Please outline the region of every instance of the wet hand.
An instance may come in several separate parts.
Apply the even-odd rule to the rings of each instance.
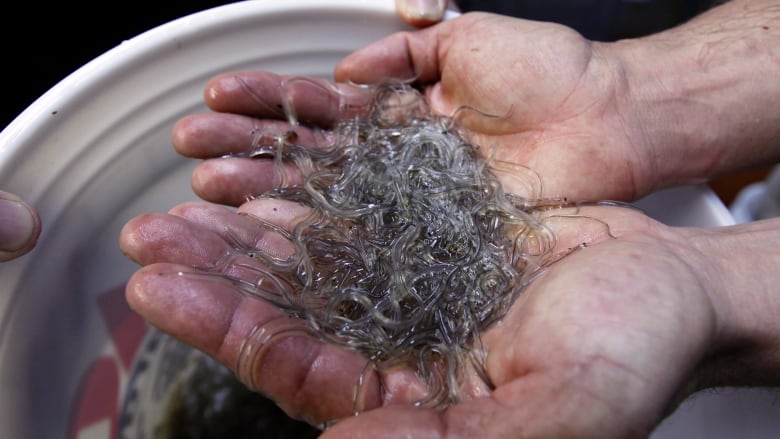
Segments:
[[[707,267],[695,253],[683,249],[689,232],[666,227],[628,208],[596,207],[569,211],[552,220],[562,249],[590,242],[554,265],[522,294],[503,320],[485,333],[482,341],[487,351],[487,371],[496,389],[465,388],[466,400],[444,411],[410,407],[428,391],[410,371],[402,368],[379,371],[365,368],[367,359],[350,350],[329,344],[307,334],[304,322],[291,319],[271,304],[237,293],[235,286],[209,275],[215,268],[242,277],[241,264],[252,264],[251,259],[230,259],[234,247],[276,249],[281,256],[292,249],[250,219],[252,215],[288,229],[301,214],[300,205],[272,200],[255,200],[240,207],[243,217],[223,207],[199,203],[182,204],[167,214],[148,214],[130,221],[122,232],[121,247],[132,259],[145,266],[130,279],[127,291],[129,303],[152,324],[223,362],[251,387],[272,398],[291,415],[316,424],[341,418],[324,436],[329,437],[398,437],[400,431],[420,437],[530,436],[631,437],[647,435],[673,402],[686,395],[686,384],[715,337],[715,316],[698,268]],[[366,412],[352,418],[355,402]]]

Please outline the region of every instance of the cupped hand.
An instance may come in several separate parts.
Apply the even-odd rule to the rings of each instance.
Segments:
[[[444,411],[410,406],[427,391],[409,370],[365,371],[366,359],[350,350],[318,340],[302,324],[268,303],[238,293],[235,286],[208,273],[217,271],[252,282],[251,259],[232,258],[235,248],[275,249],[281,257],[293,250],[251,218],[255,216],[287,229],[302,212],[299,205],[264,199],[243,204],[239,216],[227,208],[199,202],[180,205],[167,214],[147,214],[131,220],[122,231],[121,248],[143,267],[131,278],[126,292],[130,304],[152,324],[223,362],[250,386],[275,400],[287,413],[315,424],[340,419],[323,437],[645,437],[676,400],[687,395],[686,385],[718,333],[716,313],[706,290],[710,267],[692,247],[693,231],[666,227],[631,209],[605,206],[550,211],[547,221],[558,235],[558,250],[590,243],[560,260],[525,290],[502,320],[482,335],[487,355],[487,372],[496,389],[487,394],[479,393]],[[356,403],[366,411],[351,417]]]
[[[336,89],[347,90],[346,81],[371,85],[393,78],[416,81],[425,91],[434,112],[454,116],[470,133],[486,156],[531,168],[541,176],[543,196],[567,196],[570,200],[635,199],[657,188],[656,153],[637,131],[641,131],[624,105],[627,92],[621,62],[608,45],[596,45],[565,26],[478,13],[470,13],[419,31],[394,34],[345,58],[335,69]],[[174,145],[183,155],[206,159],[249,149],[258,128],[284,130],[280,85],[286,79],[268,72],[231,72],[216,77],[206,86],[205,99],[215,113],[187,116],[174,129]],[[193,175],[193,186],[198,194],[207,200],[234,205],[242,204],[251,190],[270,188],[269,165],[257,160],[206,161]],[[345,109],[355,110],[350,98],[328,90],[328,84],[318,88],[299,84],[293,107],[308,125],[327,125],[343,116]]]

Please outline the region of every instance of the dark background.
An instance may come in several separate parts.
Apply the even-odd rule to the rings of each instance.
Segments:
[[[231,1],[201,0],[176,1],[162,0],[157,2],[133,1],[89,2],[40,2],[28,1],[16,3],[14,13],[4,14],[3,24],[0,28],[2,33],[2,71],[0,92],[3,102],[0,117],[0,129],[7,125],[36,99],[65,77],[93,59],[130,38],[174,19],[202,10],[229,3]]]

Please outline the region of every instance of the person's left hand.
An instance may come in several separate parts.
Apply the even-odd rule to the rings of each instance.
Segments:
[[[226,154],[246,152],[254,147],[253,133],[277,132],[291,129],[283,123],[286,108],[295,111],[302,125],[295,128],[301,145],[313,146],[309,128],[330,128],[333,123],[353,117],[367,98],[348,83],[380,84],[389,80],[412,80],[424,92],[433,113],[453,117],[478,147],[483,158],[530,169],[539,176],[538,193],[531,194],[506,179],[502,183],[507,191],[531,198],[565,196],[571,201],[616,200],[632,201],[657,189],[679,183],[682,164],[696,174],[699,160],[684,160],[686,148],[666,141],[659,150],[656,137],[644,132],[637,101],[624,84],[631,69],[622,68],[624,61],[616,47],[590,42],[571,29],[561,25],[517,19],[492,14],[472,13],[418,31],[395,33],[344,58],[334,71],[335,82],[281,75],[265,71],[226,72],[210,79],[205,88],[205,102],[212,111],[185,116],[174,126],[173,143],[179,154],[206,160],[193,172],[192,185],[197,195],[208,201],[236,206],[273,186],[272,160],[221,159]]]
[[[362,374],[367,360],[354,352],[292,330],[304,325],[266,302],[238,294],[233,285],[194,272],[219,270],[240,277],[250,272],[228,262],[234,247],[271,249],[283,255],[292,249],[250,219],[225,208],[199,202],[178,206],[168,214],[147,214],[131,220],[122,231],[121,248],[143,267],[132,277],[127,288],[128,303],[153,325],[212,356],[234,370],[243,382],[274,400],[291,415],[315,424],[343,418],[325,433],[324,437],[641,437],[648,434],[673,403],[693,389],[685,386],[718,334],[722,334],[708,290],[712,267],[693,246],[697,231],[667,227],[629,208],[595,207],[578,210],[579,218],[558,217],[551,219],[562,249],[586,242],[590,244],[557,262],[522,294],[502,321],[485,333],[482,341],[487,351],[487,373],[497,388],[488,394],[464,401],[443,412],[409,406],[426,392],[409,370],[399,369]],[[254,200],[238,208],[287,229],[303,207],[275,200]],[[355,387],[361,378],[363,383],[358,403],[369,411],[352,418]],[[250,354],[239,360],[242,347]],[[252,264],[251,258],[238,262]]]

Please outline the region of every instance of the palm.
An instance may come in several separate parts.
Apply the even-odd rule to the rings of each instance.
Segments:
[[[523,293],[503,321],[485,334],[484,342],[488,349],[488,373],[497,386],[489,397],[464,402],[438,417],[407,412],[408,422],[426,423],[428,428],[448,431],[456,437],[645,437],[677,398],[688,396],[674,393],[683,386],[704,353],[697,347],[706,345],[713,318],[706,293],[696,287],[681,292],[679,285],[697,285],[694,273],[670,250],[678,239],[665,227],[631,211],[597,208],[583,214],[608,221],[616,238],[595,238],[596,243],[570,255],[557,263]],[[389,430],[401,415],[397,409],[394,417],[380,410],[338,425],[330,434],[340,438],[349,431]],[[603,225],[583,217],[562,229],[562,245],[574,244],[585,237],[593,239],[593,231]]]
[[[534,420],[548,420],[556,417],[577,420],[576,413],[588,411],[590,424],[554,426],[563,430],[545,431],[544,437],[558,437],[575,425],[583,437],[643,437],[660,418],[702,354],[694,346],[704,346],[712,316],[705,311],[710,308],[706,294],[696,287],[682,292],[679,285],[697,285],[694,274],[671,252],[659,225],[625,212],[609,213],[609,220],[618,235],[586,248],[562,260],[527,290],[502,325],[489,334],[487,343],[490,347],[490,373],[500,386],[492,398],[516,401],[514,417],[497,417],[514,424],[503,431],[527,430]],[[600,422],[610,427],[607,431],[599,430]],[[540,422],[540,428],[552,428]]]

